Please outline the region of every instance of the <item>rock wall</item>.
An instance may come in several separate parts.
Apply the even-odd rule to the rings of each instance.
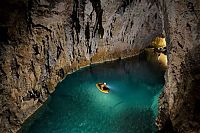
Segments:
[[[189,133],[200,133],[200,84],[199,86],[200,78],[200,15],[200,0],[174,0],[170,1],[166,0],[162,0],[160,4],[161,9],[163,13],[164,18],[163,19],[166,35],[167,45],[168,65],[168,69],[165,76],[166,82],[164,92],[160,98],[160,102],[159,115],[157,120],[157,124],[161,132],[172,133],[172,132]]]
[[[96,63],[119,58],[123,58],[137,54],[140,50],[147,46],[154,37],[161,34],[163,30],[161,18],[158,4],[151,0],[9,0],[0,2],[0,91],[0,132],[4,133],[9,132],[16,132],[24,121],[27,118],[46,100],[49,94],[53,92],[56,85],[66,74],[92,63]]]

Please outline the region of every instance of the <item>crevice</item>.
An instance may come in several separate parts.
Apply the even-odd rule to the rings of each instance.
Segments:
[[[85,38],[89,44],[90,35],[90,32],[89,23],[88,21],[85,28]]]
[[[37,77],[34,64],[32,60],[31,62],[31,68],[34,75],[37,80]]]
[[[57,46],[57,57],[56,58],[58,59],[60,57],[62,49],[60,46]]]
[[[32,36],[32,28],[31,30],[32,19],[31,14],[33,2],[32,0],[28,0],[27,5],[27,11],[26,16],[27,20],[26,18],[27,24],[27,30]]]
[[[0,78],[1,76],[0,81],[1,84],[2,80],[3,79],[7,79],[7,78],[6,74],[1,65],[0,66]]]
[[[41,94],[40,92],[34,89],[30,90],[32,91],[28,91],[28,94],[21,99],[24,101],[31,101],[29,100],[34,99],[34,101],[37,99],[39,99]]]
[[[14,56],[11,66],[13,76],[14,76],[18,77],[16,78],[19,79],[19,75],[20,76],[18,72],[18,70],[20,66],[17,61],[17,58],[15,57]]]
[[[57,75],[63,79],[65,75],[64,69],[62,68],[58,70],[60,71],[57,72]]]
[[[77,41],[77,45],[79,42],[79,35],[81,26],[79,20],[78,11],[79,5],[79,1],[78,0],[74,0],[73,11],[71,16],[72,20],[72,31],[73,33],[73,28],[75,28],[76,35]],[[71,35],[74,36],[74,35],[75,34]]]
[[[157,15],[158,17],[157,13],[155,13],[154,18],[157,19]]]
[[[50,92],[47,85],[45,83],[42,87],[47,95],[51,94],[50,93]]]
[[[190,32],[191,30],[191,26],[188,22],[186,25],[186,27]]]
[[[122,15],[125,11],[127,7],[131,4],[132,4],[133,0],[123,0],[121,4],[118,8],[115,13],[120,14]],[[134,1],[137,2],[137,1],[138,0]],[[141,2],[141,1],[140,0],[140,2]],[[134,4],[134,3],[133,2],[133,4]]]
[[[96,19],[94,28],[93,32],[92,37],[95,37],[96,32],[98,31],[98,34],[100,38],[103,38],[104,33],[104,29],[102,25],[102,21],[103,9],[101,9],[101,1],[99,0],[90,0],[90,2],[91,2],[94,9],[96,13]]]
[[[182,49],[183,49],[183,44],[182,46],[178,40],[177,42],[178,46]]]
[[[36,24],[32,23],[33,28],[40,28],[44,29],[49,32],[52,32],[51,29],[50,29],[46,27],[41,24]]]
[[[87,42],[86,41],[87,51],[90,55],[92,53],[91,46],[89,42],[90,38],[90,31],[89,22],[87,22],[85,29],[85,38]]]
[[[188,7],[189,12],[194,13],[194,14],[198,19],[198,16],[195,9],[194,4],[192,2],[188,2],[187,5],[187,9]]]
[[[41,53],[39,53],[39,49],[37,45],[37,44],[34,46],[33,47],[35,53],[33,54],[37,55]]]

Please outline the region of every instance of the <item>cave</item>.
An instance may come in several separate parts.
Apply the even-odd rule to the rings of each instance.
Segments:
[[[55,132],[68,132],[72,133],[77,132],[91,133],[96,132],[106,133],[110,132],[129,133],[135,133],[156,132],[157,130],[155,123],[155,120],[158,113],[158,100],[159,96],[163,90],[164,80],[164,74],[165,70],[157,63],[152,62],[145,59],[140,56],[133,56],[135,57],[115,61],[92,65],[81,69],[71,74],[67,75],[65,79],[60,83],[59,83],[54,92],[49,97],[45,104],[33,114],[30,118],[26,120],[19,132],[20,133],[32,133]],[[104,81],[110,91],[108,92],[99,91],[95,85],[100,81]]]
[[[125,117],[130,121],[117,121],[111,120],[122,126],[118,131],[113,130],[109,130],[109,132],[149,132],[174,133],[200,133],[200,111],[199,107],[200,95],[199,87],[200,75],[200,11],[200,0],[135,0],[4,0],[0,2],[0,132],[5,133],[11,133],[20,132],[30,124],[34,119],[38,120],[38,116],[42,117],[41,112],[45,112],[49,104],[54,101],[55,107],[60,105],[56,101],[57,96],[64,94],[61,97],[65,97],[67,102],[73,101],[69,93],[63,94],[62,85],[76,75],[75,79],[80,80],[82,73],[89,71],[87,75],[91,75],[92,71],[96,72],[98,67],[108,68],[111,75],[117,74],[121,71],[125,79],[130,79],[125,76],[129,75],[131,80],[134,73],[137,68],[135,63],[140,63],[144,61],[145,67],[144,71],[148,70],[156,72],[150,76],[160,75],[158,82],[162,87],[156,91],[157,105],[155,113],[143,112],[144,116],[133,114],[129,111]],[[130,128],[128,123],[134,123],[134,119],[139,118],[144,119],[145,115],[153,116],[150,122],[153,125],[151,129],[146,128],[135,130],[138,126]],[[112,87],[113,83],[108,81],[105,77],[100,74],[105,81],[98,80],[93,83],[94,87],[96,82],[107,82],[111,87],[109,94],[102,94],[97,88],[91,90],[103,97],[113,95]],[[144,75],[142,70],[138,75],[147,82],[154,79]],[[119,101],[112,106],[121,107],[124,103]],[[81,130],[69,128],[68,132],[82,132]],[[128,99],[132,106],[134,99]],[[129,90],[123,97],[128,97]],[[92,132],[102,132],[94,129]],[[85,122],[79,123],[84,127]],[[130,77],[129,71],[133,73]],[[71,106],[76,109],[78,106]],[[76,90],[71,90],[74,94]],[[106,128],[103,132],[108,132]],[[141,69],[144,67],[139,65]],[[119,75],[113,78],[120,77]]]

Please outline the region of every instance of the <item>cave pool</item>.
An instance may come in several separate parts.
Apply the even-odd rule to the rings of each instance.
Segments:
[[[71,74],[67,75],[65,79],[57,85],[55,92],[51,94],[51,95],[42,107],[37,110],[31,117],[26,120],[19,132],[26,133],[152,133],[156,132],[155,120],[158,110],[158,98],[162,90],[164,83],[164,72],[158,64],[143,60],[138,56],[136,57],[93,65],[79,70]],[[103,93],[97,89],[95,84],[99,82],[106,82],[111,91],[107,94]]]

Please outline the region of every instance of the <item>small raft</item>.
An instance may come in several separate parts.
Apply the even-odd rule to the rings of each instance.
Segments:
[[[108,94],[110,90],[106,84],[107,83],[97,83],[96,86],[100,91],[107,94],[107,92]]]

